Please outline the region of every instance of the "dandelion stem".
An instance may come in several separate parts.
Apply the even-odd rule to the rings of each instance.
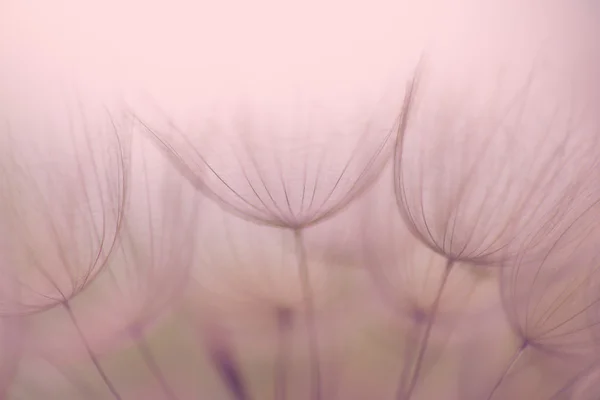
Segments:
[[[287,374],[291,345],[289,338],[289,332],[292,322],[292,312],[288,309],[279,309],[276,316],[277,320],[277,351],[274,374],[274,400],[285,400],[287,397]]]
[[[403,363],[402,373],[401,375],[399,387],[402,388],[406,387],[407,382],[409,378],[412,369],[412,365],[410,365],[410,361],[414,359],[415,354],[418,348],[418,338],[422,330],[420,324],[409,331],[405,343],[406,353],[403,358],[408,361]]]
[[[406,383],[405,372],[403,372],[397,392],[397,400],[408,400],[410,399],[418,381],[421,371],[432,330],[438,313],[441,297],[443,293],[454,264],[454,260],[448,259],[446,263],[443,275],[435,298],[432,304],[423,335],[419,344],[417,356],[412,370],[412,374],[407,386]]]
[[[525,341],[513,355],[510,360],[508,364],[492,389],[487,399],[487,400],[491,400],[494,396],[496,392],[520,358],[523,354],[528,345]]]
[[[156,360],[144,335],[140,330],[134,329],[132,335],[136,341],[137,346],[144,361],[150,372],[157,380],[163,391],[169,400],[178,400],[178,397],[169,384],[164,374],[160,368]]]
[[[309,362],[311,366],[311,384],[312,400],[321,400],[322,386],[318,334],[316,324],[313,288],[310,281],[310,272],[308,268],[306,249],[304,244],[303,233],[301,229],[294,230],[296,249],[296,253],[298,261],[298,266],[307,321],[308,347]]]
[[[234,354],[234,347],[229,337],[228,333],[217,320],[212,320],[212,323],[208,324],[203,330],[204,342],[205,349],[210,361],[230,394],[232,399],[239,400],[249,400],[252,398],[250,395],[244,380],[244,376]]]
[[[237,364],[227,350],[223,349],[215,349],[212,353],[212,359],[214,364],[226,385],[231,392],[235,400],[246,400],[250,399],[243,381],[241,372]]]
[[[115,400],[122,400],[121,396],[112,383],[105,372],[100,363],[96,355],[91,348],[90,344],[85,335],[70,305],[65,300],[62,304],[79,334],[88,355],[107,388],[108,388]]]

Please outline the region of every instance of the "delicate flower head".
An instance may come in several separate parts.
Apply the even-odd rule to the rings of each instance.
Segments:
[[[597,126],[582,89],[560,75],[563,71],[551,69],[543,63],[538,64],[526,74],[485,73],[486,80],[464,84],[460,79],[453,80],[446,72],[438,76],[437,66],[422,65],[407,96],[398,136],[395,159],[395,182],[397,201],[402,215],[412,233],[433,250],[449,259],[476,264],[499,263],[525,252],[540,254],[578,217],[600,200],[600,182],[594,172],[599,166],[600,142],[596,133]]]
[[[441,255],[433,251],[411,234],[397,210],[392,187],[385,178],[369,192],[359,204],[361,207],[358,228],[362,253],[362,263],[375,283],[375,290],[379,292],[391,307],[414,323],[422,323],[429,312],[440,285],[447,260]],[[459,268],[448,278],[441,302],[439,323],[452,315],[456,316],[464,310],[479,281],[467,268]],[[392,175],[386,173],[383,178]]]
[[[314,224],[336,213],[363,191],[375,180],[388,158],[393,146],[392,123],[381,122],[380,112],[387,119],[387,114],[367,103],[357,105],[352,109],[333,110],[296,100],[274,106],[269,104],[245,105],[242,112],[221,114],[215,111],[207,111],[209,116],[200,123],[194,122],[183,128],[171,121],[161,125],[144,124],[165,153],[191,182],[204,193],[226,208],[243,217],[263,224],[297,229]],[[266,111],[271,107],[277,111]]]
[[[78,111],[68,113],[66,122],[57,117],[53,120],[28,121],[16,118],[9,121],[8,128],[2,132],[3,166],[2,192],[0,199],[4,221],[10,234],[10,256],[9,267],[2,270],[3,277],[19,288],[18,304],[3,303],[0,307],[0,314],[31,313],[65,303],[84,289],[106,265],[116,245],[122,224],[127,187],[128,149],[128,123],[105,113],[96,121],[91,121],[82,108]]]
[[[541,259],[532,261],[521,258],[508,263],[502,268],[500,282],[502,299],[508,320],[519,340],[527,346],[551,355],[581,357],[597,357],[598,346],[594,338],[599,335],[600,321],[596,312],[600,304],[600,253],[597,248],[597,242],[600,237],[599,223],[591,218],[594,214],[590,212],[566,230]]]
[[[78,312],[78,324],[87,332],[86,338],[98,352],[107,352],[139,338],[166,312],[177,305],[188,284],[195,251],[195,233],[197,229],[198,196],[195,190],[174,170],[145,138],[137,136],[132,143],[131,174],[128,199],[117,245],[103,272],[90,286],[90,290],[76,304]],[[70,350],[76,354],[80,350],[75,331],[65,332],[64,325],[68,322],[59,315],[43,323],[44,333],[33,338],[37,346],[47,353],[52,352],[65,354]]]

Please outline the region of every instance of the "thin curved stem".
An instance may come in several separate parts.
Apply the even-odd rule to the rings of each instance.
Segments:
[[[408,336],[405,341],[406,353],[402,356],[405,360],[409,361],[414,359],[416,352],[418,348],[418,338],[422,329],[419,329],[421,327],[416,327],[417,329],[412,329],[408,334]],[[409,380],[412,369],[412,367],[409,362],[404,362],[400,379],[399,388],[403,388],[407,386],[407,381]]]
[[[274,373],[274,400],[286,400],[287,396],[287,376],[289,365],[289,360],[291,349],[290,337],[289,336],[293,318],[291,310],[285,309],[279,309],[276,316],[277,322],[277,349]]]
[[[121,396],[113,384],[108,377],[106,373],[100,363],[96,355],[91,348],[90,344],[85,335],[75,316],[71,307],[67,302],[63,302],[62,304],[79,334],[88,355],[104,383],[111,393],[115,400],[122,400]]]
[[[432,304],[431,309],[423,335],[419,344],[417,356],[412,369],[412,374],[410,375],[410,379],[406,379],[406,374],[404,371],[399,383],[396,399],[401,400],[410,400],[420,376],[427,348],[432,331],[439,309],[440,301],[450,274],[454,265],[454,261],[448,258],[436,296]]]
[[[249,400],[252,398],[245,383],[244,376],[234,354],[232,347],[228,340],[227,335],[222,331],[218,325],[214,325],[207,331],[206,344],[206,348],[209,358],[225,386],[229,391],[232,399],[239,400]]]
[[[510,360],[508,364],[492,389],[486,400],[491,400],[512,369],[516,364],[521,357],[528,346],[528,342],[524,342],[519,348],[513,355]]]
[[[178,397],[168,382],[164,374],[160,368],[154,355],[144,335],[139,331],[134,330],[133,335],[132,335],[136,341],[137,346],[146,365],[151,373],[157,380],[168,400],[178,400]]]
[[[296,250],[300,280],[307,321],[308,349],[309,360],[311,367],[311,400],[322,400],[322,390],[321,367],[319,345],[318,332],[316,324],[314,298],[314,294],[310,279],[310,272],[308,267],[306,249],[301,228],[294,231]]]
[[[226,385],[235,400],[249,400],[250,398],[245,385],[243,381],[241,372],[237,364],[229,353],[223,349],[213,351],[212,357],[213,363],[218,371],[223,381]]]

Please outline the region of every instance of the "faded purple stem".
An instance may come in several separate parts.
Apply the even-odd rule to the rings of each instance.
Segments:
[[[420,376],[426,352],[431,334],[439,309],[440,301],[449,276],[454,265],[454,261],[449,259],[448,258],[444,271],[436,296],[432,304],[430,313],[428,317],[424,333],[419,345],[417,356],[410,377],[407,384],[406,373],[403,372],[399,385],[397,393],[397,400],[408,400],[411,398]]]
[[[293,314],[291,310],[287,309],[279,309],[276,316],[277,322],[277,349],[274,376],[274,396],[275,400],[286,400],[287,396],[287,384],[289,364],[289,360],[291,348],[290,337],[290,329],[293,323]]]
[[[304,305],[307,319],[308,351],[311,374],[311,400],[322,400],[322,387],[321,368],[318,332],[316,324],[314,298],[314,292],[310,280],[310,272],[308,268],[306,249],[304,242],[302,230],[295,230],[294,235],[296,246],[296,252]]]
[[[106,373],[100,363],[97,356],[92,349],[90,344],[81,327],[69,303],[65,301],[62,304],[65,309],[66,310],[78,333],[89,357],[103,381],[106,386],[116,400],[122,400],[121,396],[113,384],[108,377]]]

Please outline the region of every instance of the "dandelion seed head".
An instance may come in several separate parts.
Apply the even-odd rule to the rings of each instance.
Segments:
[[[577,86],[570,80],[578,74],[576,70],[540,56],[515,67],[502,63],[483,69],[465,82],[462,69],[453,80],[448,77],[454,73],[445,66],[453,61],[433,55],[425,59],[421,70],[416,75],[412,96],[407,100],[404,121],[405,127],[399,132],[396,156],[396,193],[401,212],[411,231],[435,251],[452,259],[478,264],[496,263],[524,251],[539,252],[554,238],[598,199],[598,183],[592,172],[596,167],[598,142],[595,132],[597,125],[583,87]]]
[[[515,262],[506,266],[501,273],[501,292],[508,319],[518,335],[529,345],[541,351],[560,356],[594,357],[597,351],[594,334],[597,330],[597,322],[591,311],[597,310],[598,296],[598,255],[596,243],[598,236],[597,224],[585,216],[566,231],[544,257],[534,262]]]
[[[94,131],[87,123],[83,109],[62,124],[38,121],[33,125],[21,120],[11,120],[4,137],[11,152],[2,162],[10,173],[3,182],[3,205],[5,221],[11,232],[10,247],[11,266],[4,276],[19,288],[21,307],[11,310],[6,308],[3,313],[30,312],[66,302],[74,295],[80,292],[106,264],[111,250],[117,241],[126,193],[127,145],[127,125],[105,113],[103,122],[90,136],[81,135],[81,131]]]
[[[588,2],[553,0],[306,1],[295,4],[267,0],[222,2],[110,0],[93,4],[71,0],[43,3],[25,0],[0,5],[0,315],[9,310],[37,314],[0,318],[0,398],[116,398],[245,398],[309,397],[308,378],[321,377],[321,399],[392,398],[402,368],[417,377],[411,399],[485,399],[504,369],[507,376],[492,399],[513,398],[549,399],[552,392],[566,386],[563,398],[596,398],[597,292],[594,228],[598,213],[587,209],[597,201],[597,119],[598,83],[597,14]],[[383,169],[395,143],[384,139],[408,116],[396,183]],[[126,172],[115,134],[132,128],[122,114],[135,120],[130,169]],[[298,279],[304,254],[315,297],[307,302]],[[410,113],[399,112],[416,65],[418,73]],[[437,308],[433,305],[446,264],[453,266]],[[317,363],[306,358],[307,337],[315,339]],[[522,344],[527,348],[507,370],[507,363]],[[116,239],[114,248],[98,244],[97,238]],[[91,262],[99,255],[106,263]]]

